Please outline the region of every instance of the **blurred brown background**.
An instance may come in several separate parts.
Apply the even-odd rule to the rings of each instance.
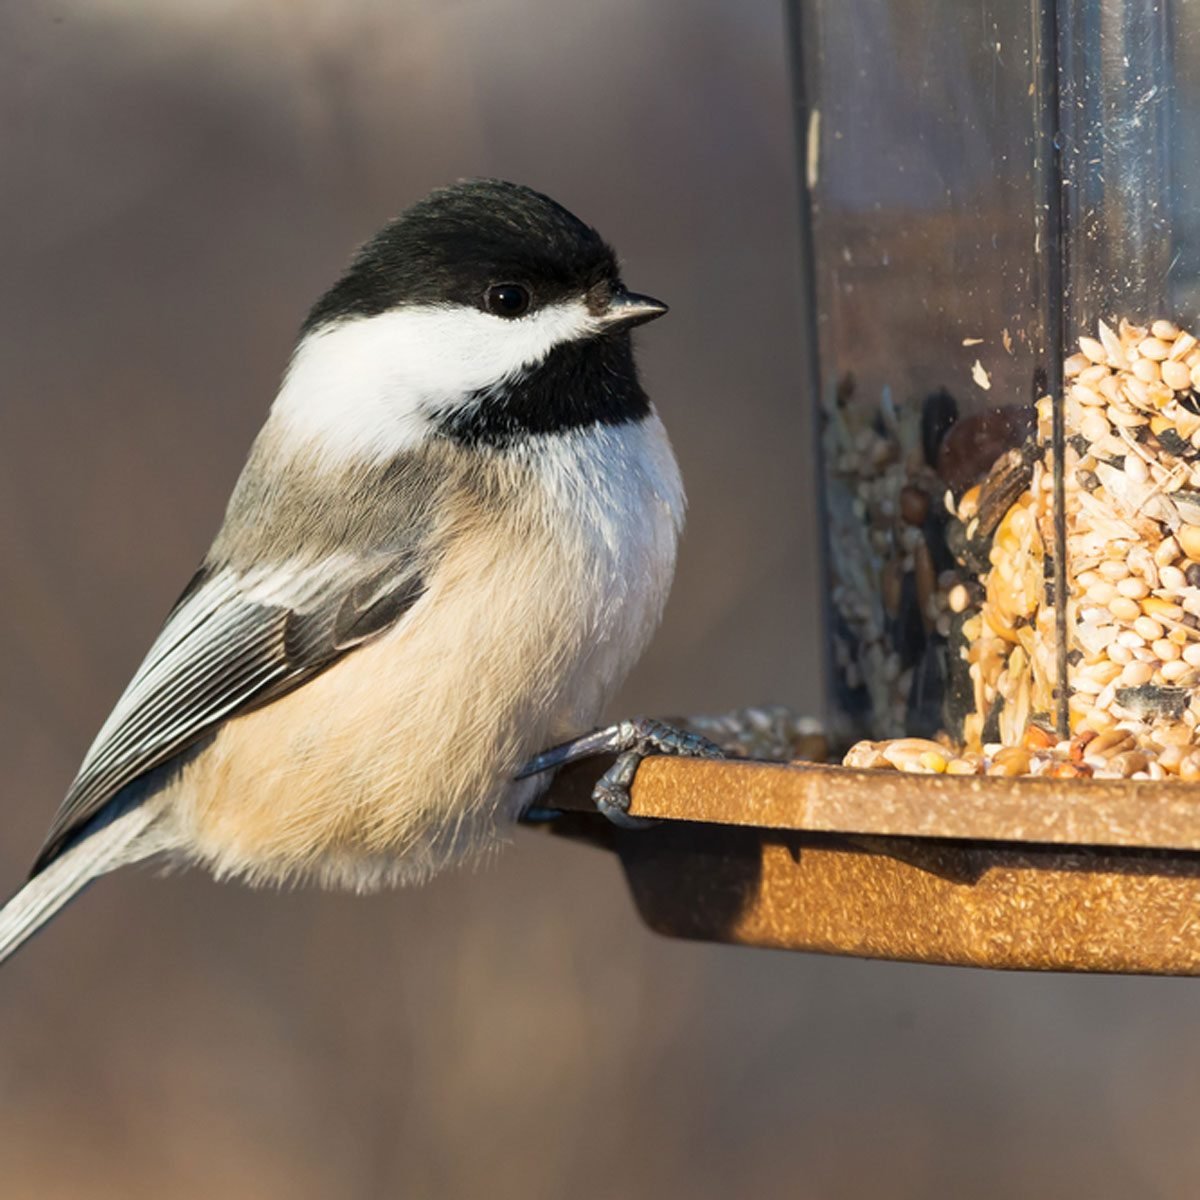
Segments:
[[[499,174],[542,187],[599,226],[623,251],[630,283],[670,300],[673,315],[641,338],[643,367],[678,447],[692,499],[690,527],[665,628],[621,699],[620,710],[707,712],[764,700],[819,707],[813,524],[799,329],[792,135],[783,16],[768,0],[349,2],[302,0],[59,0],[0,5],[0,541],[6,560],[0,598],[3,887],[16,888],[82,752],[206,546],[306,308],[361,238],[432,186],[464,175]],[[7,1197],[670,1197],[1189,1196],[1200,1161],[1193,1121],[1200,1093],[1200,985],[1179,981],[1013,977],[676,944],[651,937],[636,921],[615,861],[526,832],[486,869],[444,877],[428,888],[367,899],[218,887],[203,877],[128,872],[101,884],[0,974],[0,1195]]]

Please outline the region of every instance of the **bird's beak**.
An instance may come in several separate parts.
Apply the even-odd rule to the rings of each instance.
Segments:
[[[628,292],[622,288],[615,291],[603,312],[599,316],[598,320],[602,328],[607,331],[628,329],[652,321],[668,312],[668,305],[652,297]]]

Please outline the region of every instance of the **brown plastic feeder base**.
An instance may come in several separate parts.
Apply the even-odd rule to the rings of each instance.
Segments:
[[[994,968],[1191,975],[1200,973],[1200,790],[1181,784],[903,775],[810,765],[652,759],[638,772],[632,812],[664,820],[649,830],[624,833],[581,811],[572,831],[613,846],[621,857],[639,913],[650,927],[668,936],[877,958]],[[596,768],[563,772],[550,801],[583,811]]]

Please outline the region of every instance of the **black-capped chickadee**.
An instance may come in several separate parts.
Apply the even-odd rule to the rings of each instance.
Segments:
[[[376,235],[309,313],[274,404],[237,483],[215,542],[83,761],[26,885],[0,913],[0,960],[8,955],[98,875],[158,855],[259,884],[301,880],[361,890],[419,880],[487,845],[535,800],[555,765],[602,749],[625,751],[599,787],[597,800],[617,819],[640,752],[708,752],[713,748],[642,721],[584,737],[658,623],[673,572],[685,496],[666,433],[637,377],[629,330],[666,312],[665,304],[624,289],[613,252],[594,230],[537,191],[500,181],[473,181],[434,192]],[[530,760],[544,746],[574,736],[575,741]]]

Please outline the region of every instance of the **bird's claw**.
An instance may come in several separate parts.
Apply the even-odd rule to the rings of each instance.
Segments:
[[[654,819],[639,818],[629,815],[631,800],[630,789],[639,766],[644,758],[657,754],[684,757],[720,758],[724,754],[714,743],[701,736],[650,718],[635,718],[617,725],[619,743],[625,747],[612,765],[601,777],[593,789],[592,798],[598,812],[617,827],[628,829],[642,829],[657,823]]]
[[[517,777],[522,778],[600,753],[617,753],[617,759],[604,773],[593,789],[592,800],[597,810],[616,826],[627,829],[642,829],[657,822],[629,815],[631,785],[642,760],[651,755],[661,754],[682,757],[722,758],[724,754],[716,744],[701,736],[652,718],[639,717],[629,719],[548,750],[527,763]]]

